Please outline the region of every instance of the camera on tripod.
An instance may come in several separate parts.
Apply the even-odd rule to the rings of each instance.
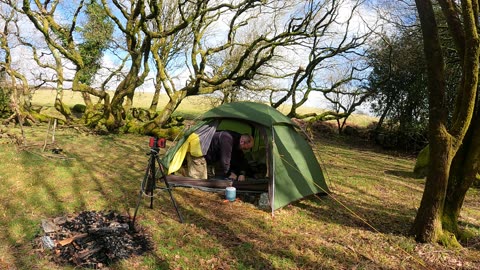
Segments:
[[[149,144],[150,148],[165,148],[166,146],[166,139],[164,138],[150,137]]]
[[[144,195],[150,197],[150,208],[153,209],[153,204],[154,190],[158,189],[165,190],[170,194],[170,198],[179,218],[180,222],[183,223],[183,219],[180,213],[176,202],[173,196],[170,185],[167,180],[163,167],[159,157],[159,148],[166,148],[166,139],[164,138],[150,137],[149,142],[150,149],[149,153],[146,154],[150,156],[146,169],[144,177],[141,185],[138,199],[132,221],[131,220],[132,229],[134,226],[137,214],[140,204],[141,200]],[[163,187],[157,186],[157,180],[163,182],[165,186]]]

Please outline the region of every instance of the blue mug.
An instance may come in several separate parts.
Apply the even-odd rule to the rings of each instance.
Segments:
[[[236,188],[234,187],[227,187],[225,193],[226,199],[233,202],[234,200],[235,202],[236,196]]]

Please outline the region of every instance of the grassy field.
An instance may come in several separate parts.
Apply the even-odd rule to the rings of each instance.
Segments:
[[[203,112],[211,108],[207,99],[197,98],[186,98],[184,102],[179,106],[178,111],[187,116],[198,115],[199,112]],[[56,92],[53,90],[43,89],[41,90],[37,90],[33,95],[32,103],[36,105],[51,107],[55,99]],[[133,106],[135,107],[147,109],[150,105],[153,94],[149,92],[137,92],[134,97],[134,102]],[[81,96],[80,92],[68,91],[64,91],[63,102],[67,105],[71,107],[77,104],[83,104],[83,100]],[[169,98],[165,95],[161,95],[158,105],[159,111],[167,102]]]
[[[212,102],[209,98],[203,97],[187,97],[180,105],[176,112],[189,118],[193,118],[206,111],[212,107]],[[42,89],[35,92],[33,96],[33,103],[37,105],[51,107],[55,99],[55,90]],[[153,94],[149,92],[137,92],[134,97],[134,107],[145,108],[143,109],[149,108]],[[377,119],[368,115],[352,114],[347,122],[360,127],[365,127]],[[68,91],[64,91],[63,102],[71,107],[79,103],[83,104],[83,101],[79,92]],[[325,110],[319,108],[305,107],[298,108],[298,113],[302,114],[311,113],[320,113]],[[161,95],[158,105],[160,111],[167,102],[169,98],[165,95]],[[279,110],[285,113],[290,109],[288,105],[282,105]]]
[[[110,269],[359,269],[480,269],[480,203],[478,190],[471,190],[468,194],[460,219],[463,227],[476,235],[460,249],[452,250],[436,245],[417,243],[407,235],[421,198],[424,180],[414,178],[411,172],[414,164],[414,159],[382,151],[337,137],[316,136],[314,148],[332,191],[331,196],[307,198],[276,211],[275,216],[248,203],[240,201],[225,203],[221,194],[204,192],[195,189],[177,188],[174,193],[185,222],[179,223],[176,213],[166,193],[155,196],[154,209],[147,208],[148,198],[143,201],[139,211],[138,224],[146,230],[153,240],[153,252],[129,258],[112,265]],[[55,132],[56,146],[64,150],[62,155],[56,155],[48,151],[42,152],[42,146],[47,135],[47,126],[26,127],[27,146],[21,149],[4,138],[0,140],[0,269],[74,269],[74,267],[59,265],[51,261],[31,243],[40,231],[41,220],[89,210],[115,210],[124,214],[133,212],[147,160],[148,138],[134,135],[119,135],[97,136],[72,128],[59,127]]]
[[[153,251],[126,259],[111,265],[110,269],[376,269],[480,269],[480,202],[478,189],[469,190],[460,219],[462,227],[476,236],[463,243],[462,249],[446,249],[438,245],[416,243],[408,234],[422,195],[424,180],[414,178],[412,173],[414,159],[394,153],[389,153],[370,147],[365,143],[335,136],[317,134],[314,140],[314,149],[323,169],[332,193],[329,197],[310,197],[276,211],[275,216],[246,202],[225,203],[223,194],[203,192],[195,189],[176,188],[174,194],[185,222],[180,223],[167,194],[160,193],[155,197],[153,210],[148,208],[148,198],[142,201],[137,221],[140,227],[144,228],[153,241]],[[53,139],[45,124],[32,127],[25,127],[27,141],[25,147],[18,147],[7,138],[0,138],[0,269],[75,269],[75,267],[56,264],[32,243],[41,231],[41,220],[92,210],[112,210],[132,216],[148,157],[148,137],[134,135],[119,135],[97,136],[78,128],[58,127],[55,133],[55,146],[63,150],[61,155],[51,153],[52,144],[42,151],[44,142]],[[181,114],[196,115],[210,108],[205,100],[187,99],[178,110]],[[34,104],[51,107],[55,93],[49,89],[35,92]],[[140,92],[135,99],[135,106],[147,108],[152,95]],[[71,106],[81,101],[77,93],[65,92],[64,101]],[[359,126],[366,126],[373,118],[356,115],[351,121]],[[310,112],[317,109],[305,108],[303,112]]]

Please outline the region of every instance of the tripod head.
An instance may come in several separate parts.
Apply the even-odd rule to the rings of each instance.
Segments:
[[[149,144],[151,152],[157,153],[159,152],[159,148],[165,148],[166,144],[166,140],[165,138],[151,137],[150,136]]]

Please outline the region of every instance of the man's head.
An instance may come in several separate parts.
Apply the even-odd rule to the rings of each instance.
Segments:
[[[243,150],[247,150],[252,148],[254,144],[254,139],[251,135],[247,134],[242,134],[240,138],[240,148]]]

